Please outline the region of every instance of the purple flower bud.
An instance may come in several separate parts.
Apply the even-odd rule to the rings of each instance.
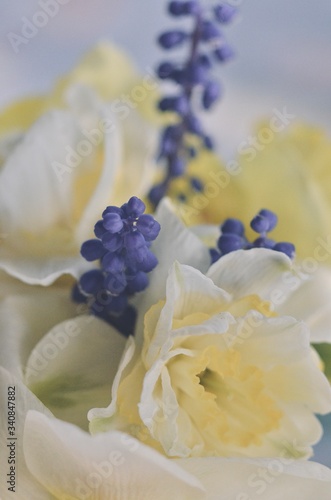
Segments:
[[[190,132],[197,135],[203,135],[203,131],[201,123],[199,119],[193,115],[190,115],[185,118],[185,122],[189,132]]]
[[[131,197],[126,205],[125,211],[129,216],[138,217],[142,214],[143,214],[146,208],[146,207],[142,200],[135,196]]]
[[[104,247],[104,248],[110,252],[115,252],[121,249],[123,245],[123,237],[118,234],[113,234],[109,232],[107,232],[102,236],[101,240]]]
[[[128,284],[127,286],[127,290],[131,293],[136,293],[141,291],[147,288],[149,281],[146,273],[142,271],[138,271],[136,275],[131,278],[127,280]]]
[[[186,68],[184,73],[185,77],[185,82],[189,85],[195,85],[204,83],[206,81],[208,74],[208,68],[204,65],[200,64],[197,62],[190,62],[192,63],[188,64]]]
[[[143,261],[138,264],[138,268],[142,271],[147,272],[147,273],[151,271],[157,266],[158,262],[157,258],[156,257],[152,252],[148,250]]]
[[[106,213],[103,218],[103,224],[104,226],[107,230],[108,231],[113,234],[120,232],[123,228],[123,223],[122,219],[120,215],[116,213]]]
[[[151,241],[155,240],[159,233],[161,228],[159,223],[155,220],[153,216],[148,214],[144,214],[139,217],[136,226],[139,231],[144,237],[146,240]]]
[[[165,195],[166,191],[166,186],[162,183],[163,184],[158,184],[153,187],[150,191],[148,195],[148,197],[151,203],[155,206],[156,206]]]
[[[97,293],[101,289],[103,288],[104,284],[104,277],[103,273],[99,270],[90,270],[83,274],[80,278],[79,283],[79,287],[82,292],[89,295],[93,295]]]
[[[221,4],[216,6],[214,9],[214,13],[216,18],[218,22],[226,24],[227,23],[231,22],[237,12],[236,8],[230,5],[225,3],[226,4]]]
[[[217,39],[221,39],[222,36],[220,31],[218,27],[213,22],[209,21],[205,21],[202,23],[201,36],[202,40],[205,41],[209,41]]]
[[[103,220],[99,220],[95,225],[94,229],[94,233],[97,238],[101,239],[102,237],[107,231],[104,226],[103,224]]]
[[[263,215],[258,214],[258,215],[254,217],[250,223],[251,228],[256,232],[261,234],[265,233],[269,231],[269,220],[265,217],[261,216]]]
[[[169,172],[172,177],[178,177],[183,175],[185,171],[186,163],[183,158],[175,157],[173,157],[169,162]]]
[[[104,256],[102,260],[102,267],[104,271],[110,272],[114,274],[117,274],[123,272],[125,267],[125,263],[123,257],[117,255],[111,252],[107,252]]]
[[[106,214],[113,213],[120,215],[120,217],[123,217],[123,213],[121,209],[122,208],[120,208],[116,206],[109,206],[103,211],[102,216],[103,218]]]
[[[192,177],[190,180],[191,185],[194,191],[201,192],[204,190],[204,185],[201,180],[195,177]]]
[[[280,242],[276,244],[273,249],[276,251],[277,251],[281,252],[285,254],[291,259],[293,259],[295,256],[295,246],[292,244],[288,242]]]
[[[204,139],[204,144],[205,148],[209,150],[213,150],[214,149],[214,145],[213,141],[210,136],[204,136],[203,141]]]
[[[105,278],[105,286],[108,291],[112,294],[117,295],[121,294],[125,289],[127,285],[127,281],[125,277],[124,273],[120,273],[112,274],[114,273],[109,273]]]
[[[128,301],[127,296],[123,293],[121,293],[121,294],[117,296],[113,296],[111,301],[107,304],[106,309],[108,313],[114,313],[118,315],[124,312],[128,305]]]
[[[219,99],[221,92],[220,84],[218,82],[214,81],[209,81],[205,86],[202,98],[202,103],[204,108],[206,109],[210,109],[215,102]]]
[[[262,209],[258,214],[266,218],[269,222],[269,227],[268,232],[272,231],[276,226],[278,222],[278,218],[276,214],[273,212],[267,209]]]
[[[132,233],[127,234],[124,239],[124,243],[127,251],[127,257],[133,264],[142,262],[144,259],[148,251],[145,239],[141,233],[137,231]]]
[[[189,0],[191,1],[171,1],[169,4],[168,9],[170,14],[174,16],[179,16],[196,14],[199,10],[199,6],[197,2],[198,1]]]
[[[275,245],[275,241],[271,239],[264,237],[259,237],[253,242],[253,246],[257,248],[262,248],[273,249]]]
[[[80,253],[89,262],[102,258],[105,253],[105,250],[103,246],[101,241],[97,239],[92,239],[86,241],[82,244]]]
[[[231,218],[230,218],[225,220],[225,221],[221,226],[221,228],[222,234],[229,233],[235,234],[239,236],[243,237],[245,230],[244,225],[239,219]]]
[[[211,264],[215,263],[216,262],[220,259],[221,255],[216,249],[212,248],[210,249],[209,249],[211,260]]]
[[[167,50],[180,45],[185,41],[188,37],[187,33],[178,30],[170,31],[161,34],[158,40],[162,48],[167,49]]]
[[[234,53],[233,49],[228,45],[222,45],[222,46],[215,49],[214,54],[215,58],[220,62],[226,62],[234,57],[235,54]]]
[[[186,115],[189,109],[189,104],[187,99],[186,96],[180,95],[182,96],[170,97],[166,97],[160,100],[159,105],[159,109],[162,111],[172,111],[176,112],[181,115]]]
[[[230,253],[230,252],[244,248],[245,244],[245,242],[243,238],[236,234],[226,233],[221,235],[218,241],[218,247],[222,254],[223,255]]]
[[[170,77],[173,73],[175,69],[175,65],[169,62],[163,62],[158,68],[157,73],[160,79],[166,79]]]

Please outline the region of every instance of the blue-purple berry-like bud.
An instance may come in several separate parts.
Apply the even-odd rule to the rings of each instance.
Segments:
[[[161,63],[157,70],[157,73],[160,79],[166,79],[170,77],[172,75],[176,68],[171,62],[163,62],[165,63]]]
[[[138,197],[132,196],[129,200],[125,206],[125,211],[127,215],[131,216],[136,218],[143,214],[146,208],[146,207],[142,200],[141,201]]]
[[[267,209],[264,209],[260,210],[259,214],[269,220],[269,227],[268,232],[272,231],[276,226],[278,222],[278,218],[276,214],[273,212]]]
[[[169,4],[168,9],[170,14],[174,16],[180,16],[196,14],[199,10],[199,6],[197,2],[198,1],[189,0],[191,1],[171,1]]]
[[[244,224],[238,219],[232,218],[228,218],[221,226],[221,230],[223,234],[226,233],[230,233],[235,234],[242,237],[244,236],[245,230]]]
[[[186,164],[183,158],[174,157],[170,159],[169,164],[169,171],[174,178],[183,175],[185,168]]]
[[[213,150],[214,148],[214,143],[211,137],[209,136],[204,136],[203,139],[204,144],[205,148],[209,150]]]
[[[206,80],[208,76],[208,69],[205,65],[198,62],[199,61],[194,61],[187,66],[185,70],[184,76],[186,84],[192,86],[200,84],[203,84]]]
[[[225,24],[231,22],[236,14],[237,14],[237,10],[235,7],[225,3],[221,3],[223,4],[217,5],[214,9],[214,13],[216,18],[218,22]]]
[[[214,81],[209,81],[205,86],[202,98],[203,107],[206,109],[210,109],[215,102],[219,99],[221,92],[221,88],[219,83]]]
[[[185,118],[185,121],[187,128],[188,131],[196,135],[203,135],[203,130],[202,125],[200,121],[197,117],[193,115],[190,115]]]
[[[148,200],[152,203],[155,207],[165,195],[167,190],[167,186],[163,183],[154,186],[150,191],[148,195]]]
[[[219,239],[217,244],[220,251],[222,255],[224,255],[231,252],[236,250],[243,249],[245,245],[245,241],[243,238],[236,234],[232,233],[226,233],[221,235]]]
[[[102,259],[101,263],[102,267],[103,270],[111,273],[116,274],[123,272],[125,268],[125,262],[123,257],[122,256],[112,252],[107,252]]]
[[[222,36],[220,31],[218,27],[212,22],[207,20],[202,23],[201,32],[201,37],[203,41],[209,41],[217,39],[221,39]]]
[[[121,231],[123,227],[123,223],[122,219],[120,215],[116,213],[106,213],[103,219],[103,224],[106,230],[113,234]]]
[[[151,271],[157,266],[158,262],[157,258],[156,257],[151,251],[147,250],[145,257],[143,261],[138,263],[137,267],[138,269],[147,273]]]
[[[178,30],[174,31],[164,32],[166,33],[161,34],[158,40],[162,48],[167,49],[171,49],[180,45],[185,41],[188,37],[187,33]]]
[[[109,273],[105,278],[105,286],[108,291],[112,294],[116,295],[120,295],[125,289],[127,285],[127,281],[125,277],[124,273],[116,273],[118,274]]]
[[[216,262],[220,259],[221,255],[216,249],[212,248],[209,249],[209,250],[211,258],[211,264],[215,263]]]
[[[136,231],[137,232],[131,232],[124,237],[125,248],[126,246],[127,257],[131,263],[138,263],[143,262],[147,254],[148,250],[145,239],[140,232]]]
[[[114,206],[109,206],[103,211],[102,216],[103,218],[106,214],[113,213],[120,215],[122,218],[123,214],[122,209],[120,207]]]
[[[203,182],[199,179],[195,177],[192,177],[190,180],[191,185],[194,191],[201,192],[204,190],[204,186]]]
[[[115,252],[123,248],[123,238],[118,234],[113,234],[109,232],[106,232],[106,233],[102,235],[101,240],[104,247],[108,252]]]
[[[127,287],[129,292],[132,293],[137,293],[142,291],[148,287],[149,281],[148,277],[146,273],[142,271],[138,271],[132,278],[128,279],[128,283]]]
[[[98,259],[102,258],[105,253],[105,250],[103,246],[101,241],[97,239],[92,239],[84,242],[81,248],[81,254],[87,261],[91,262]]]
[[[107,231],[104,226],[103,224],[103,220],[99,220],[95,225],[94,229],[94,233],[96,237],[101,239],[101,238]]]
[[[256,232],[261,234],[265,233],[269,231],[269,220],[261,215],[258,214],[258,215],[253,218],[250,224],[251,228]]]
[[[222,46],[215,49],[214,51],[214,55],[217,61],[221,62],[222,63],[226,62],[234,57],[235,54],[233,50],[230,46],[226,45],[222,45]]]
[[[278,242],[280,243],[276,243],[273,249],[276,251],[278,251],[284,253],[291,259],[293,259],[295,256],[295,247],[292,243],[284,242]]]
[[[175,97],[166,97],[160,100],[159,105],[159,109],[162,111],[172,111],[176,112],[181,115],[186,115],[189,110],[189,105],[186,96],[177,96]]]
[[[260,237],[253,241],[253,247],[257,248],[261,248],[274,249],[275,243],[275,241],[271,239],[264,237]]]
[[[161,227],[159,223],[154,219],[154,217],[148,214],[144,214],[139,217],[139,218],[136,224],[136,226],[140,233],[144,236],[145,240],[150,241],[154,241],[158,235],[160,231]]]
[[[99,292],[103,288],[104,284],[104,277],[103,273],[99,270],[90,270],[82,275],[79,281],[79,289],[84,293],[88,295],[93,295]]]

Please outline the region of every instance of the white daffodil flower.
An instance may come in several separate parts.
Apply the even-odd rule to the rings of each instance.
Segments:
[[[91,436],[71,424],[55,419],[26,388],[4,369],[0,369],[0,390],[2,400],[7,397],[8,387],[15,388],[17,427],[15,431],[17,439],[13,448],[15,452],[15,463],[7,476],[3,473],[0,479],[0,496],[5,500],[13,495],[19,500],[125,500],[149,500],[175,498],[179,500],[225,500],[232,497],[238,500],[272,500],[277,499],[292,500],[294,494],[302,500],[310,500],[314,496],[320,500],[328,500],[331,482],[331,471],[324,466],[311,462],[295,462],[285,458],[257,460],[216,458],[168,459],[132,437],[117,431],[111,431],[101,435]],[[1,418],[0,433],[2,440],[7,440],[8,433],[6,420]],[[8,471],[7,454],[5,449],[0,456],[2,472]]]

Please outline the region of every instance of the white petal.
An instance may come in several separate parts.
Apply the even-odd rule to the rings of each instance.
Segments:
[[[319,500],[329,500],[331,485],[331,470],[322,465],[312,462],[296,461],[279,457],[281,458],[256,460],[242,459],[205,458],[182,459],[177,461],[179,465],[200,479],[207,491],[207,500],[291,500],[295,499],[308,500],[315,498]]]
[[[50,415],[50,413],[32,393],[17,379],[0,366],[0,389],[2,405],[2,409],[0,423],[0,438],[2,445],[0,456],[0,467],[1,471],[0,480],[0,495],[3,500],[13,498],[20,500],[25,500],[29,499],[38,500],[50,500],[54,498],[35,480],[28,470],[26,466],[23,454],[23,432],[26,415],[29,410],[35,410]],[[9,471],[8,456],[11,450],[5,445],[11,443],[7,422],[8,422],[7,413],[8,389],[15,386],[15,437],[15,449],[16,489],[15,493],[8,491],[7,477],[6,475]]]
[[[235,299],[252,294],[257,294],[262,298],[273,303],[276,292],[282,293],[282,299],[284,302],[292,289],[288,283],[288,277],[292,272],[292,261],[283,253],[261,248],[247,250],[239,250],[228,254],[224,256],[211,266],[207,274],[214,282],[218,286],[234,296]]]
[[[300,273],[297,277],[297,283],[294,283],[294,290],[290,296],[279,309],[280,314],[289,314],[298,319],[305,321],[309,327],[311,332],[311,342],[326,342],[331,343],[331,271],[329,267],[325,266],[320,266],[310,275]],[[297,266],[300,270],[300,261]]]
[[[93,316],[80,316],[59,324],[43,337],[32,352],[27,364],[25,382],[33,391],[53,412],[58,417],[86,428],[88,427],[87,414],[88,410],[93,407],[108,404],[112,382],[115,376],[126,339],[109,325]]]
[[[193,476],[188,474],[177,465],[129,436],[118,432],[112,432],[91,436],[70,424],[47,418],[37,412],[30,412],[26,421],[24,436],[24,449],[26,461],[29,469],[44,487],[57,498],[88,498],[92,500],[117,500],[133,498],[137,500],[167,500],[174,498],[191,500],[205,497],[200,482]]]
[[[54,288],[48,289],[46,294],[42,288],[35,287],[28,295],[26,291],[7,298],[0,302],[0,331],[1,339],[0,364],[16,376],[22,378],[31,351],[39,341],[53,326],[70,317],[75,316],[77,307],[70,299],[68,291]]]
[[[155,269],[150,275],[150,283],[141,300],[137,303],[139,313],[136,330],[136,336],[137,344],[141,343],[143,339],[143,318],[148,309],[159,300],[165,298],[166,288],[166,283],[170,267],[175,261],[189,265],[204,273],[207,271],[210,265],[210,257],[208,248],[187,228],[184,225],[177,216],[173,207],[169,199],[163,199],[158,208],[156,214],[156,218],[162,227],[159,235],[152,247],[152,250],[158,258],[159,263]]]

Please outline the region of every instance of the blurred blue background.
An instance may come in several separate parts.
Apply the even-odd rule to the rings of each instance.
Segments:
[[[276,0],[232,0],[240,9],[240,15],[235,24],[227,30],[227,36],[237,53],[237,59],[221,70],[225,93],[221,104],[217,110],[217,135],[221,138],[218,149],[225,157],[233,155],[236,147],[251,130],[255,122],[265,115],[271,115],[273,109],[286,107],[296,118],[322,127],[331,133],[331,0]],[[67,0],[63,0],[58,13],[25,45],[20,45],[19,54],[15,53],[8,38],[9,33],[20,33],[25,18],[30,19],[40,8],[40,0],[1,0],[0,41],[0,57],[2,64],[0,79],[0,108],[20,96],[48,91],[53,85],[55,79],[72,68],[79,58],[99,39],[110,39],[126,49],[143,71],[152,66],[160,59],[161,55],[154,42],[161,29],[171,23],[165,15],[165,0]],[[315,459],[331,466],[331,416],[321,419],[326,428],[324,440],[316,447]]]

